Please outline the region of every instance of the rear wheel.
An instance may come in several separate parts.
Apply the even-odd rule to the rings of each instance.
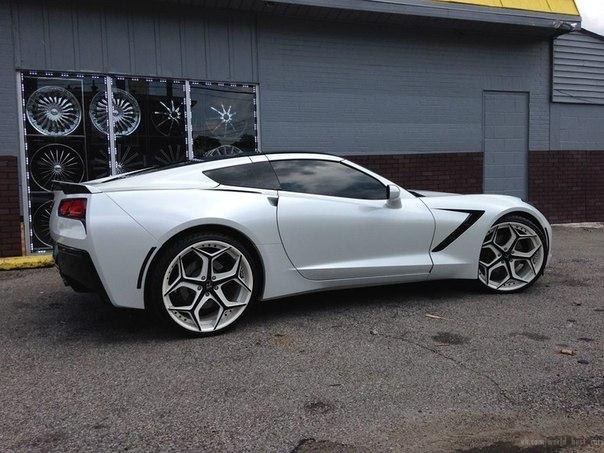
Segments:
[[[254,257],[244,245],[230,236],[218,233],[195,233],[180,239],[169,246],[158,259],[149,276],[148,295],[151,308],[164,320],[181,330],[200,335],[208,335],[224,330],[240,319],[250,304],[257,296],[260,277]]]
[[[523,217],[515,215],[511,215],[502,218],[489,230],[482,244],[479,261],[479,281],[489,290],[497,292],[516,292],[524,290],[530,286],[542,275],[545,264],[547,254],[545,237],[542,229],[533,222]]]

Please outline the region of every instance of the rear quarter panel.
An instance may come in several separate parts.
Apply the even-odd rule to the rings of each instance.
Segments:
[[[113,192],[107,195],[133,218],[161,244],[180,232],[197,225],[216,224],[235,228],[247,236],[256,244],[276,244],[280,242],[276,224],[276,207],[271,204],[265,194],[255,192],[216,190],[188,189],[184,190],[161,190]]]
[[[85,250],[89,253],[109,298],[114,306],[134,308],[144,308],[142,290],[137,287],[137,281],[142,262],[150,248],[157,245],[156,239],[115,203],[105,193],[87,194],[87,215],[85,225],[80,221],[58,217],[56,212],[60,199],[84,197],[81,195],[65,196],[60,194],[56,195],[50,226],[53,240],[70,247]]]
[[[277,297],[293,292],[301,292],[307,290],[309,285],[298,273],[289,260],[282,245],[277,227],[276,206],[269,201],[268,194],[251,191],[246,191],[187,189],[189,190],[163,190],[120,192],[113,192],[108,195],[140,224],[155,240],[158,245],[153,257],[160,251],[162,245],[179,233],[193,227],[208,225],[219,225],[233,228],[245,235],[254,243],[264,264],[265,275],[263,299]]]

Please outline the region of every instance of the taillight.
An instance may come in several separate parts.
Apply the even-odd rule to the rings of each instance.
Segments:
[[[72,218],[73,219],[84,220],[86,215],[86,204],[87,200],[84,198],[73,198],[71,199],[65,199],[60,202],[58,210],[58,215],[62,217]]]

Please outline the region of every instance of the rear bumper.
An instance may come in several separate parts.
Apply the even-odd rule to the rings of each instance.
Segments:
[[[101,294],[105,293],[104,289],[98,274],[90,256],[86,251],[62,245],[57,243],[54,247],[53,254],[56,265],[65,284],[72,287],[75,291],[82,292],[93,292]]]

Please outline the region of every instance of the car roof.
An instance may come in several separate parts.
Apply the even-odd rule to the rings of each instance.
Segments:
[[[271,161],[282,160],[294,160],[309,159],[335,161],[337,162],[345,160],[343,157],[324,153],[302,152],[294,152],[270,153],[265,153],[251,154],[238,157],[233,157],[211,160],[192,160],[190,165],[194,165],[197,170],[201,169],[202,171],[231,166],[233,166],[262,161],[266,158]],[[187,170],[183,168],[182,172],[185,173]],[[157,171],[164,171],[161,168]],[[178,170],[176,168],[172,170]]]
[[[203,161],[204,160],[192,160],[161,168],[150,168],[85,182],[88,187],[95,187],[102,191],[117,190],[128,188],[141,187],[151,188],[162,187],[179,188],[197,186],[216,187],[216,182],[203,175],[204,171],[232,166],[247,164],[269,160],[316,159],[334,161],[343,161],[342,157],[326,154],[294,152],[284,153],[258,154]]]
[[[341,156],[337,156],[325,153],[298,152],[288,152],[286,153],[265,153],[264,155],[270,160],[285,160],[308,159],[326,160],[335,161],[341,161],[345,159]]]

